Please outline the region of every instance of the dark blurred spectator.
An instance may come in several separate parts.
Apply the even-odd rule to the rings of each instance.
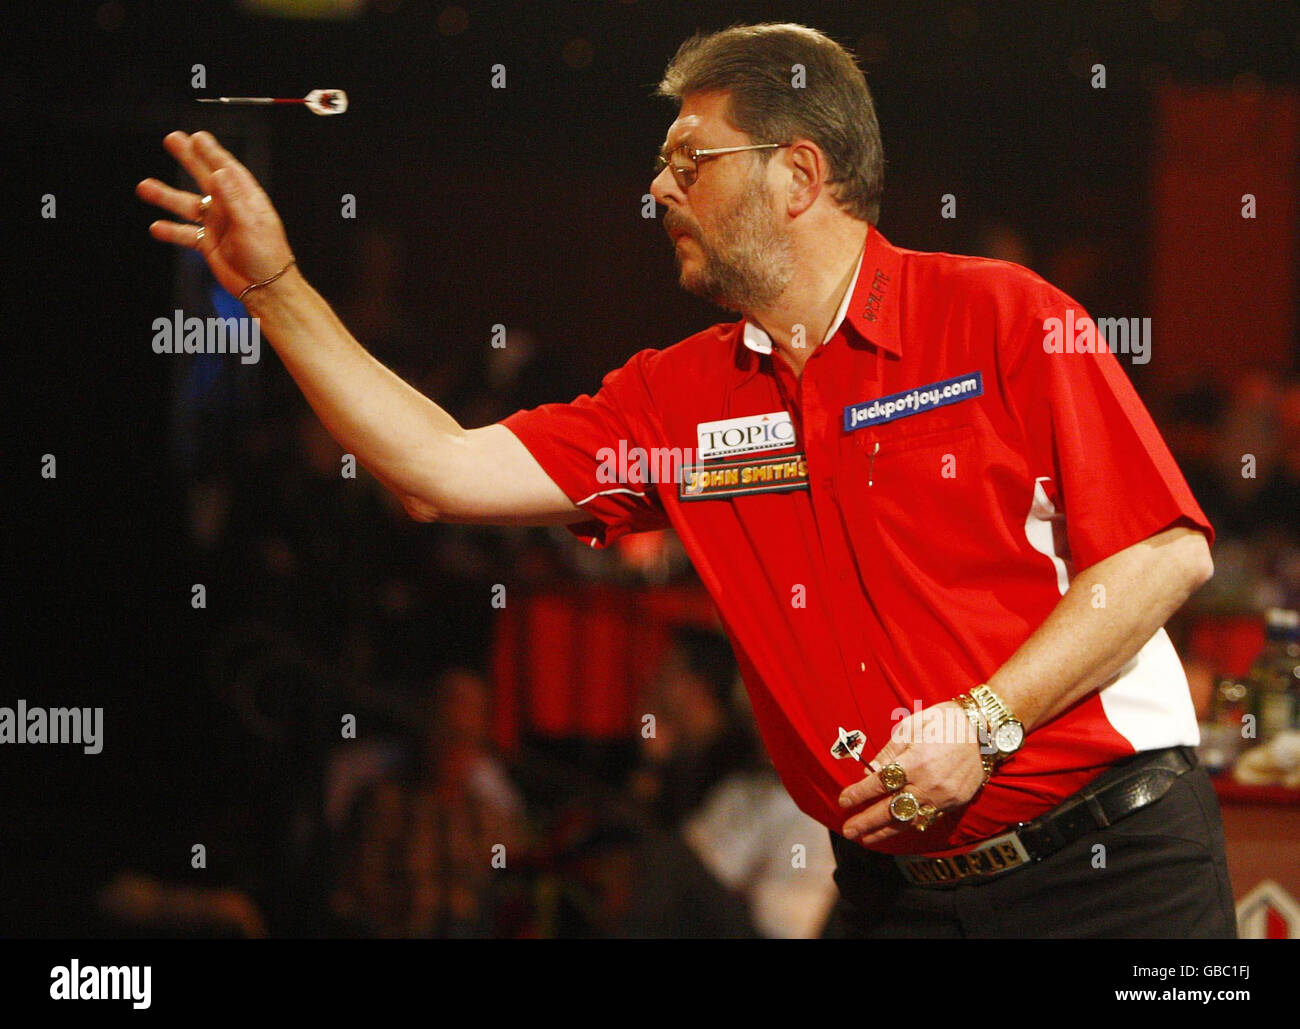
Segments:
[[[1216,427],[1226,403],[1226,395],[1218,381],[1204,380],[1187,390],[1162,398],[1153,405],[1153,414],[1172,453],[1197,499],[1218,529],[1215,513],[1222,505],[1222,490],[1219,483],[1219,470],[1216,465]]]
[[[355,274],[350,277],[348,293],[336,305],[340,317],[351,333],[371,353],[390,367],[437,365],[448,370],[453,366],[450,361],[429,362],[421,350],[436,343],[429,332],[423,329],[410,307],[402,287],[402,269],[408,261],[399,231],[391,226],[370,226],[360,237]]]
[[[1300,543],[1300,493],[1300,383],[1284,383],[1278,375],[1264,368],[1247,369],[1225,389],[1216,383],[1204,383],[1190,391],[1170,397],[1161,406],[1161,424],[1169,446],[1220,537]]]
[[[1261,525],[1268,513],[1262,502],[1269,484],[1277,473],[1281,454],[1280,419],[1280,385],[1276,375],[1265,369],[1256,368],[1243,372],[1233,384],[1227,406],[1216,429],[1215,466],[1225,492],[1222,531],[1234,535],[1246,535]]]
[[[673,643],[645,701],[645,710],[655,717],[652,732],[642,740],[643,763],[633,778],[634,795],[651,809],[663,827],[677,830],[717,783],[731,773],[761,768],[764,760],[751,728],[736,716],[735,699],[737,672],[734,657],[727,641],[721,635],[704,629],[682,628],[675,631]]]
[[[639,854],[641,879],[620,930],[624,935],[649,937],[724,936],[810,937],[818,935],[836,892],[832,882],[833,858],[825,829],[797,809],[763,755],[752,726],[752,714],[738,702],[743,694],[729,643],[718,632],[679,628],[646,704],[655,718],[653,734],[643,740],[643,763],[633,780],[635,793],[655,811],[661,831],[651,835]]]
[[[1257,508],[1260,527],[1281,534],[1293,546],[1300,546],[1300,380],[1292,380],[1279,390],[1277,398],[1277,419],[1276,462],[1272,473],[1259,491]]]
[[[488,338],[474,351],[459,390],[449,399],[448,408],[461,424],[471,428],[493,423],[519,410],[550,402],[570,399],[576,391],[562,378],[563,362],[551,347],[530,330],[520,327],[506,327],[502,335]]]
[[[683,835],[692,852],[718,881],[744,898],[750,921],[761,936],[772,938],[813,938],[818,935],[838,894],[832,878],[835,862],[825,828],[797,808],[772,769],[732,775],[718,784],[683,828]]]
[[[263,426],[249,439],[245,457],[231,468],[228,500],[212,497],[206,503],[221,503],[221,515],[203,531],[211,546],[198,555],[197,580],[207,584],[215,619],[256,620],[293,636],[316,655],[342,667],[351,652],[348,643],[376,594],[374,575],[384,503],[376,486],[360,469],[354,478],[345,477],[344,454],[308,407],[302,403],[280,421]],[[195,510],[196,525],[206,517]]]
[[[422,747],[402,774],[383,778],[356,805],[345,840],[333,908],[340,921],[358,935],[386,937],[489,937],[497,934],[496,912],[512,862],[520,863],[525,836],[522,799],[488,746],[488,687],[477,673],[459,669],[445,673],[438,683]]]

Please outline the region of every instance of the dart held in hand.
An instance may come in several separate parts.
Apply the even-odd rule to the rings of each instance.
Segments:
[[[198,98],[198,102],[242,105],[303,104],[314,113],[320,115],[333,115],[345,113],[348,107],[346,92],[336,89],[315,89],[302,98],[241,97]]]

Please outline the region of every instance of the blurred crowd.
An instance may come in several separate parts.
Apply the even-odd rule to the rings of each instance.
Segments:
[[[1230,382],[1208,381],[1180,395],[1170,396],[1154,407],[1153,413],[1200,504],[1216,528],[1215,575],[1194,600],[1198,609],[1231,613],[1259,612],[1269,607],[1300,608],[1300,376],[1288,376],[1269,368],[1246,368]]]

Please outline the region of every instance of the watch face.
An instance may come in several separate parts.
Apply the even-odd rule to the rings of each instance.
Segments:
[[[999,753],[1006,755],[1013,753],[1020,748],[1024,739],[1024,730],[1022,724],[1016,721],[1008,721],[999,726],[994,734],[994,743]]]

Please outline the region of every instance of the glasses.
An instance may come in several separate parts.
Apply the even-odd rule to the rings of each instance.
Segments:
[[[698,162],[700,158],[710,157],[739,152],[783,148],[790,144],[765,143],[738,146],[698,149],[685,145],[675,148],[666,155],[660,153],[656,158],[654,169],[654,178],[658,177],[666,167],[670,168],[677,184],[683,190],[689,189],[695,182],[698,176]]]

